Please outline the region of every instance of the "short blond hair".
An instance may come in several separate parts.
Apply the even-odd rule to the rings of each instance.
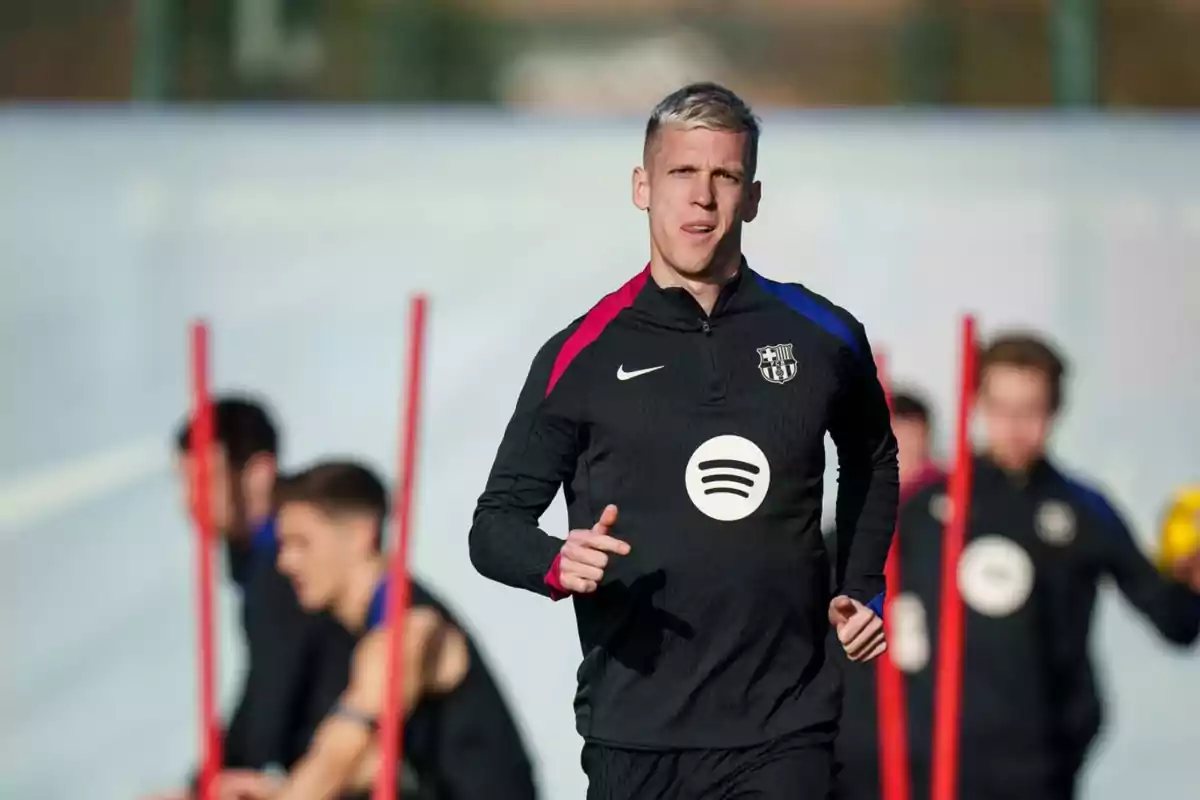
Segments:
[[[756,170],[759,139],[761,132],[760,120],[743,100],[731,90],[713,82],[692,83],[671,93],[655,106],[646,125],[644,144],[644,159],[648,161],[652,145],[658,132],[665,126],[678,126],[686,129],[701,128],[719,131],[749,134],[745,163],[748,178],[752,179]]]

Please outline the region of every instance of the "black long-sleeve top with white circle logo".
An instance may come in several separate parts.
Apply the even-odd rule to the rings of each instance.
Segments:
[[[540,531],[539,519],[562,486],[571,529],[590,528],[610,502],[620,509],[613,535],[631,544],[628,556],[612,556],[598,591],[573,598],[583,652],[575,704],[578,730],[589,741],[644,748],[747,746],[837,720],[838,674],[824,653],[829,598],[842,593],[879,609],[884,589],[883,568],[893,533],[898,493],[896,448],[884,395],[863,328],[851,315],[801,286],[770,281],[743,265],[737,278],[724,287],[710,315],[682,288],[661,288],[643,271],[548,341],[535,358],[476,510],[469,540],[472,563],[487,578],[556,598],[552,575],[563,540]],[[837,447],[839,467],[837,522],[842,543],[833,588],[820,526],[827,431]]]
[[[1182,645],[1195,641],[1200,630],[1200,596],[1155,570],[1120,515],[1101,493],[1069,477],[1044,459],[1021,475],[1009,474],[985,457],[975,458],[969,524],[956,575],[964,610],[960,736],[960,794],[975,797],[994,785],[1022,786],[1030,798],[1072,782],[1101,726],[1102,704],[1090,657],[1093,612],[1101,579],[1111,578],[1119,590],[1166,639]],[[906,674],[910,759],[918,796],[931,761],[942,591],[942,535],[948,512],[945,480],[916,493],[901,509],[898,534],[899,586],[889,612],[893,633],[888,655]],[[838,747],[850,770],[878,759],[874,670],[848,663],[843,725]]]

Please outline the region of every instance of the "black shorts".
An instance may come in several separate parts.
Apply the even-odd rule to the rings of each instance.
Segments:
[[[833,766],[832,743],[809,736],[795,735],[774,740],[757,746],[733,749],[694,749],[671,751],[630,750],[591,743],[584,745],[581,763],[589,781],[587,800],[827,800],[831,799]]]
[[[881,800],[881,777],[877,754],[867,751],[848,753],[845,747],[835,747],[834,796],[837,800]],[[912,794],[913,798],[926,798],[930,795],[926,792],[922,795]]]

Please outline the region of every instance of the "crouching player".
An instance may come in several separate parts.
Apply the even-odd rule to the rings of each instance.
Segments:
[[[297,800],[366,796],[380,763],[377,739],[378,723],[383,712],[388,638],[384,617],[388,587],[387,564],[379,545],[388,505],[386,489],[371,471],[355,463],[325,462],[294,476],[280,487],[277,523],[279,569],[291,579],[301,604],[312,613],[328,609],[347,629],[358,634],[348,687],[316,733],[309,749],[284,779],[256,773],[235,786],[226,780],[222,791],[244,800]],[[453,691],[467,675],[470,658],[467,640],[463,632],[434,607],[423,605],[409,609],[404,627],[402,704],[409,716],[425,701]]]

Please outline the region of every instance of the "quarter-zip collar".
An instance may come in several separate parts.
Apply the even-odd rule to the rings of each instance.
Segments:
[[[743,259],[738,271],[722,286],[711,314],[707,314],[697,300],[683,287],[660,287],[649,274],[649,266],[646,267],[647,279],[644,286],[635,299],[631,308],[635,313],[667,327],[685,330],[702,330],[708,324],[718,319],[734,307],[745,290],[749,268]]]
[[[1044,456],[1039,458],[1027,469],[1021,472],[1015,472],[1007,470],[998,465],[987,453],[977,455],[975,462],[976,479],[981,488],[1005,486],[1022,493],[1041,491],[1054,482],[1058,475],[1057,471]]]
[[[900,486],[900,504],[902,505],[909,499],[930,485],[947,479],[947,472],[934,462],[927,462],[918,473]]]

